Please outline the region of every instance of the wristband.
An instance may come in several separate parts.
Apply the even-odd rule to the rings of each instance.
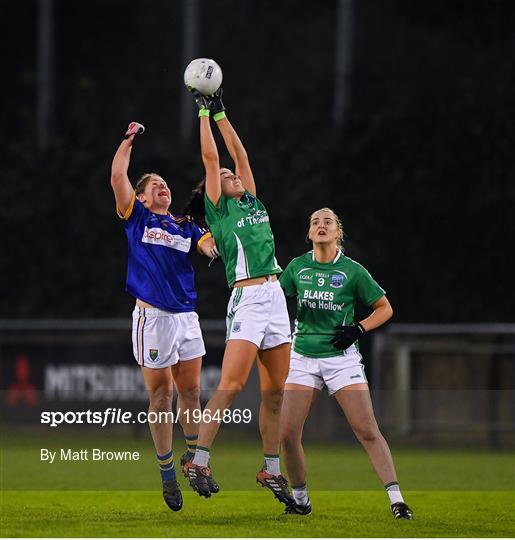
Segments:
[[[209,117],[210,115],[210,110],[206,108],[203,108],[199,110],[198,115],[199,118],[204,116]]]
[[[213,119],[217,122],[222,119],[226,118],[226,116],[225,111],[223,111],[216,113],[213,117]]]
[[[366,331],[364,327],[363,327],[361,323],[360,324],[358,321],[357,326],[361,332],[362,334],[366,333]]]

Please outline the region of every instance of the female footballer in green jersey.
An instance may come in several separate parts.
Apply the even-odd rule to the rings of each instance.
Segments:
[[[388,445],[378,427],[374,414],[368,386],[356,341],[362,334],[378,327],[391,318],[393,311],[384,291],[374,280],[365,268],[342,253],[343,230],[338,216],[329,207],[313,212],[310,218],[308,237],[313,245],[313,250],[291,261],[279,279],[286,296],[297,296],[297,309],[289,375],[286,382],[282,413],[281,443],[295,502],[287,507],[286,513],[307,515],[312,511],[306,487],[306,464],[301,440],[303,427],[311,407],[323,387],[327,386],[329,394],[334,396],[344,413],[356,436],[368,454],[374,468],[387,490],[393,515],[397,518],[412,519],[412,512],[405,503],[400,492],[395,469]],[[360,322],[354,321],[354,306],[359,301],[372,307],[372,313]]]
[[[227,281],[232,292],[228,305],[226,347],[223,359],[220,382],[217,390],[205,407],[203,421],[200,426],[198,443],[194,459],[183,469],[195,491],[206,497],[210,497],[209,480],[211,473],[208,464],[210,449],[220,426],[220,419],[246,383],[257,355],[261,392],[259,422],[264,454],[264,465],[255,478],[262,486],[269,488],[282,503],[294,504],[286,480],[281,474],[279,465],[280,415],[284,386],[289,367],[291,332],[285,297],[277,277],[282,270],[276,260],[273,234],[266,209],[256,196],[256,186],[246,150],[226,115],[220,91],[208,98],[192,90],[199,108],[201,151],[206,174],[205,185],[205,215],[226,270]],[[217,124],[229,153],[235,164],[235,173],[226,168],[220,168],[217,147],[211,130],[210,113]]]

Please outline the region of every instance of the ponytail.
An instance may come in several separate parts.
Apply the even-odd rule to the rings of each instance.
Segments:
[[[182,211],[182,215],[194,220],[197,225],[204,228],[208,228],[205,218],[205,206],[204,202],[205,186],[205,179],[203,179],[192,192],[190,199]]]

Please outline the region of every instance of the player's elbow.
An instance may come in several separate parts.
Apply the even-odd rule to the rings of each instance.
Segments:
[[[385,322],[389,320],[393,317],[393,309],[390,303],[388,303],[388,304],[385,308]]]
[[[216,150],[203,150],[202,153],[202,159],[204,163],[205,164],[209,164],[218,163],[219,158],[218,153]]]
[[[242,163],[248,163],[249,160],[248,155],[246,151],[243,147],[240,147],[235,149],[235,157],[237,162]]]
[[[378,311],[378,315],[383,319],[383,322],[385,322],[392,318],[393,314],[393,309],[389,301],[386,296],[381,297],[374,305],[374,309]]]
[[[125,175],[123,173],[115,171],[112,171],[111,176],[111,185],[113,189],[115,189],[123,183],[125,179]]]

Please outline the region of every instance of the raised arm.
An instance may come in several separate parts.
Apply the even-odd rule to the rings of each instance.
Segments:
[[[144,132],[144,126],[133,121],[128,128],[124,139],[120,145],[113,159],[111,170],[111,184],[115,197],[117,209],[123,216],[131,204],[134,194],[134,189],[128,177],[128,170],[134,137],[139,134]]]
[[[192,93],[199,108],[200,132],[201,154],[205,169],[206,177],[205,189],[208,197],[215,206],[217,205],[221,195],[221,187],[219,157],[216,144],[211,130],[209,114],[210,115],[208,100],[196,90],[192,89]]]
[[[210,100],[210,108],[224,141],[228,151],[235,164],[235,172],[240,178],[246,190],[256,196],[256,188],[254,179],[247,153],[239,137],[234,128],[227,118],[224,105],[222,101],[222,89],[220,88]]]

